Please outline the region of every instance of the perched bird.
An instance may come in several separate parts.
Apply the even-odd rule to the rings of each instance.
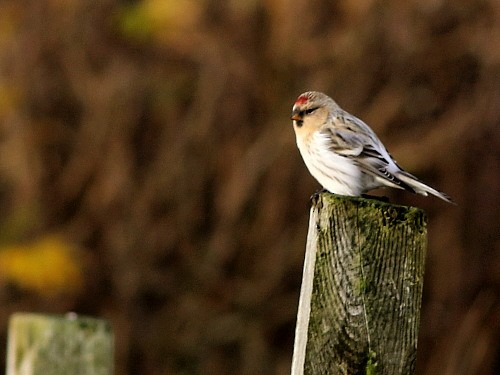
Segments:
[[[361,120],[340,108],[335,101],[323,93],[311,91],[301,94],[294,103],[292,117],[298,147],[305,163],[312,176],[327,190],[332,193],[351,196],[359,196],[373,189],[381,187],[390,187],[403,189],[426,196],[430,193],[450,203],[454,203],[449,196],[427,185],[398,166],[377,136],[369,126]]]

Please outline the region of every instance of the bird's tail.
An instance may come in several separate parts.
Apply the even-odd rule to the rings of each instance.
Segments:
[[[427,185],[411,174],[405,171],[399,171],[397,174],[397,178],[403,182],[408,185],[417,193],[425,196],[429,193],[447,202],[453,204],[457,205],[451,198],[451,197],[446,194],[435,189]]]

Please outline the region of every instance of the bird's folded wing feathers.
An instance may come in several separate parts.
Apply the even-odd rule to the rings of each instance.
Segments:
[[[365,173],[381,179],[386,185],[407,190],[414,192],[414,189],[391,173],[388,168],[392,163],[378,150],[374,147],[374,140],[364,133],[356,132],[347,127],[334,129],[330,128],[326,128],[322,130],[324,136],[328,138],[329,145],[331,150],[338,154],[354,160],[360,169]]]

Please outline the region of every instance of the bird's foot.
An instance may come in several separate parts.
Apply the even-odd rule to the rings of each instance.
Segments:
[[[319,190],[318,190],[310,196],[310,200],[313,204],[317,202],[319,198],[320,194],[327,192],[329,191],[324,188]]]

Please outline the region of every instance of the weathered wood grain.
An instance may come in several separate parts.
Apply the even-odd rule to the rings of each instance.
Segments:
[[[426,246],[426,217],[424,212],[417,208],[394,205],[368,199],[336,196],[328,193],[321,193],[313,202],[311,212],[301,293],[299,305],[292,370],[292,374],[413,374],[415,368]]]

